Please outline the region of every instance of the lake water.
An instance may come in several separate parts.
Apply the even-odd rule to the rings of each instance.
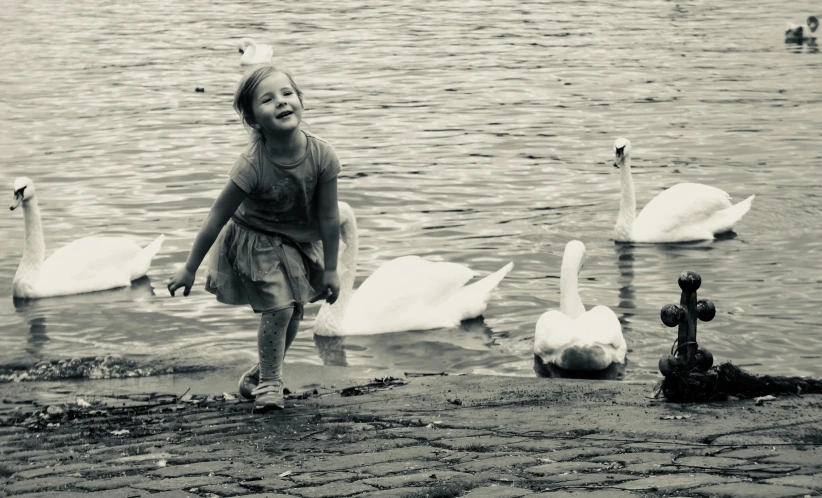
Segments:
[[[256,358],[257,317],[247,308],[221,305],[202,289],[202,274],[189,298],[169,298],[163,283],[186,256],[194,236],[247,137],[230,103],[239,72],[236,42],[245,35],[276,46],[275,59],[289,68],[305,91],[307,128],[333,143],[345,167],[339,181],[340,198],[350,203],[358,215],[361,248],[358,283],[386,260],[408,254],[467,264],[484,275],[514,260],[516,268],[501,284],[483,319],[452,329],[331,340],[315,339],[311,330],[318,306],[311,306],[287,362],[397,368],[407,372],[449,372],[531,376],[534,326],[541,313],[559,305],[559,268],[565,243],[576,238],[586,243],[589,257],[580,279],[584,303],[609,305],[620,316],[630,351],[626,379],[651,382],[661,379],[656,361],[669,350],[677,332],[660,323],[659,308],[679,301],[678,274],[684,270],[698,271],[704,280],[698,297],[714,300],[718,312],[712,323],[699,323],[699,340],[720,361],[730,360],[757,373],[822,376],[822,146],[822,55],[812,47],[782,43],[785,20],[802,21],[819,2],[663,0],[548,2],[499,1],[337,2],[315,0],[281,6],[266,2],[144,1],[10,1],[0,22],[5,50],[0,51],[0,180],[10,200],[13,178],[25,175],[36,181],[48,253],[78,237],[96,234],[131,235],[144,244],[163,232],[167,238],[147,277],[128,289],[13,304],[10,285],[21,255],[24,227],[20,210],[0,216],[0,366],[31,365],[38,361],[116,354],[142,365],[206,367]],[[683,181],[707,183],[728,191],[736,202],[756,193],[754,206],[729,238],[696,244],[615,246],[611,233],[619,206],[619,173],[611,165],[613,140],[620,135],[632,140],[638,207],[664,188]]]

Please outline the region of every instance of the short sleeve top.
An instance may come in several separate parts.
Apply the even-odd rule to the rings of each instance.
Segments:
[[[285,165],[273,161],[260,141],[249,145],[236,161],[229,173],[231,180],[248,195],[231,217],[235,221],[257,231],[284,235],[298,242],[313,242],[321,239],[317,214],[317,199],[315,195],[318,185],[335,179],[341,170],[341,164],[332,145],[318,136],[303,131],[308,139],[305,153],[296,163]]]

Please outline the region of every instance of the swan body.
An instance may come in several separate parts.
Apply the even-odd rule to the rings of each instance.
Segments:
[[[61,248],[46,259],[41,220],[33,183],[29,178],[21,177],[14,182],[14,196],[10,209],[14,209],[21,205],[24,213],[25,229],[25,238],[22,258],[12,282],[13,298],[40,298],[85,293],[128,286],[132,281],[145,276],[153,258],[161,247],[164,238],[162,234],[144,249],[127,237],[87,237],[76,240]]]
[[[652,199],[638,215],[636,215],[636,199],[631,173],[631,144],[627,139],[618,138],[614,144],[615,158],[614,167],[621,168],[621,199],[620,210],[614,231],[615,241],[624,242],[657,243],[712,240],[716,234],[730,231],[739,220],[748,212],[755,197],[754,194],[736,204],[732,204],[728,193],[718,188],[708,185],[692,183],[680,183],[665,190]]]
[[[566,245],[561,269],[560,292],[560,309],[547,311],[539,319],[536,325],[534,347],[535,361],[539,366],[557,367],[564,371],[581,373],[599,372],[625,366],[627,349],[621,325],[615,313],[607,307],[600,305],[586,311],[578,292],[578,274],[584,262],[585,256],[585,246],[581,241],[573,240]]]
[[[270,45],[264,44],[256,44],[254,40],[246,37],[241,39],[238,43],[238,50],[241,55],[240,60],[240,65],[249,65],[265,63],[270,63],[273,56],[273,49]]]
[[[513,267],[512,263],[476,282],[466,285],[477,273],[462,264],[429,261],[417,256],[406,256],[394,259],[381,266],[354,291],[353,287],[358,248],[356,222],[353,212],[346,203],[340,202],[341,236],[344,248],[340,254],[341,292],[333,306],[324,302],[318,313],[314,328],[314,335],[333,336],[368,335],[413,330],[424,330],[458,326],[461,321],[480,316],[484,312],[493,291]]]
[[[804,26],[791,23],[787,23],[785,33],[785,43],[794,43],[811,42],[817,40],[818,34],[819,20],[814,16],[809,16]]]

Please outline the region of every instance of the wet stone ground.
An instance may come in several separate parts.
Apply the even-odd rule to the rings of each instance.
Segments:
[[[529,379],[466,377],[379,381],[342,392],[291,394],[285,411],[255,413],[251,403],[239,401],[230,393],[175,396],[152,395],[100,398],[91,402],[24,408],[6,416],[0,434],[2,494],[18,497],[234,497],[518,497],[522,496],[649,497],[661,496],[774,497],[820,496],[822,489],[822,397],[782,397],[758,406],[751,399],[701,405],[672,404],[649,398],[647,386],[608,382],[557,381],[549,384]]]

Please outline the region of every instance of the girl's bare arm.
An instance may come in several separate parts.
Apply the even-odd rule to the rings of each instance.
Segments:
[[[245,198],[247,194],[235,184],[232,180],[228,180],[212,206],[206,218],[196,236],[185,265],[176,272],[169,281],[168,289],[173,297],[175,289],[184,287],[184,295],[187,296],[194,281],[194,276],[202,261],[223,227]]]
[[[339,293],[340,284],[337,269],[337,262],[339,247],[340,228],[339,211],[337,202],[337,179],[335,178],[329,181],[319,184],[316,193],[318,197],[318,214],[319,230],[323,244],[325,273],[324,271],[323,284],[330,292],[326,300],[330,303],[335,302]]]

